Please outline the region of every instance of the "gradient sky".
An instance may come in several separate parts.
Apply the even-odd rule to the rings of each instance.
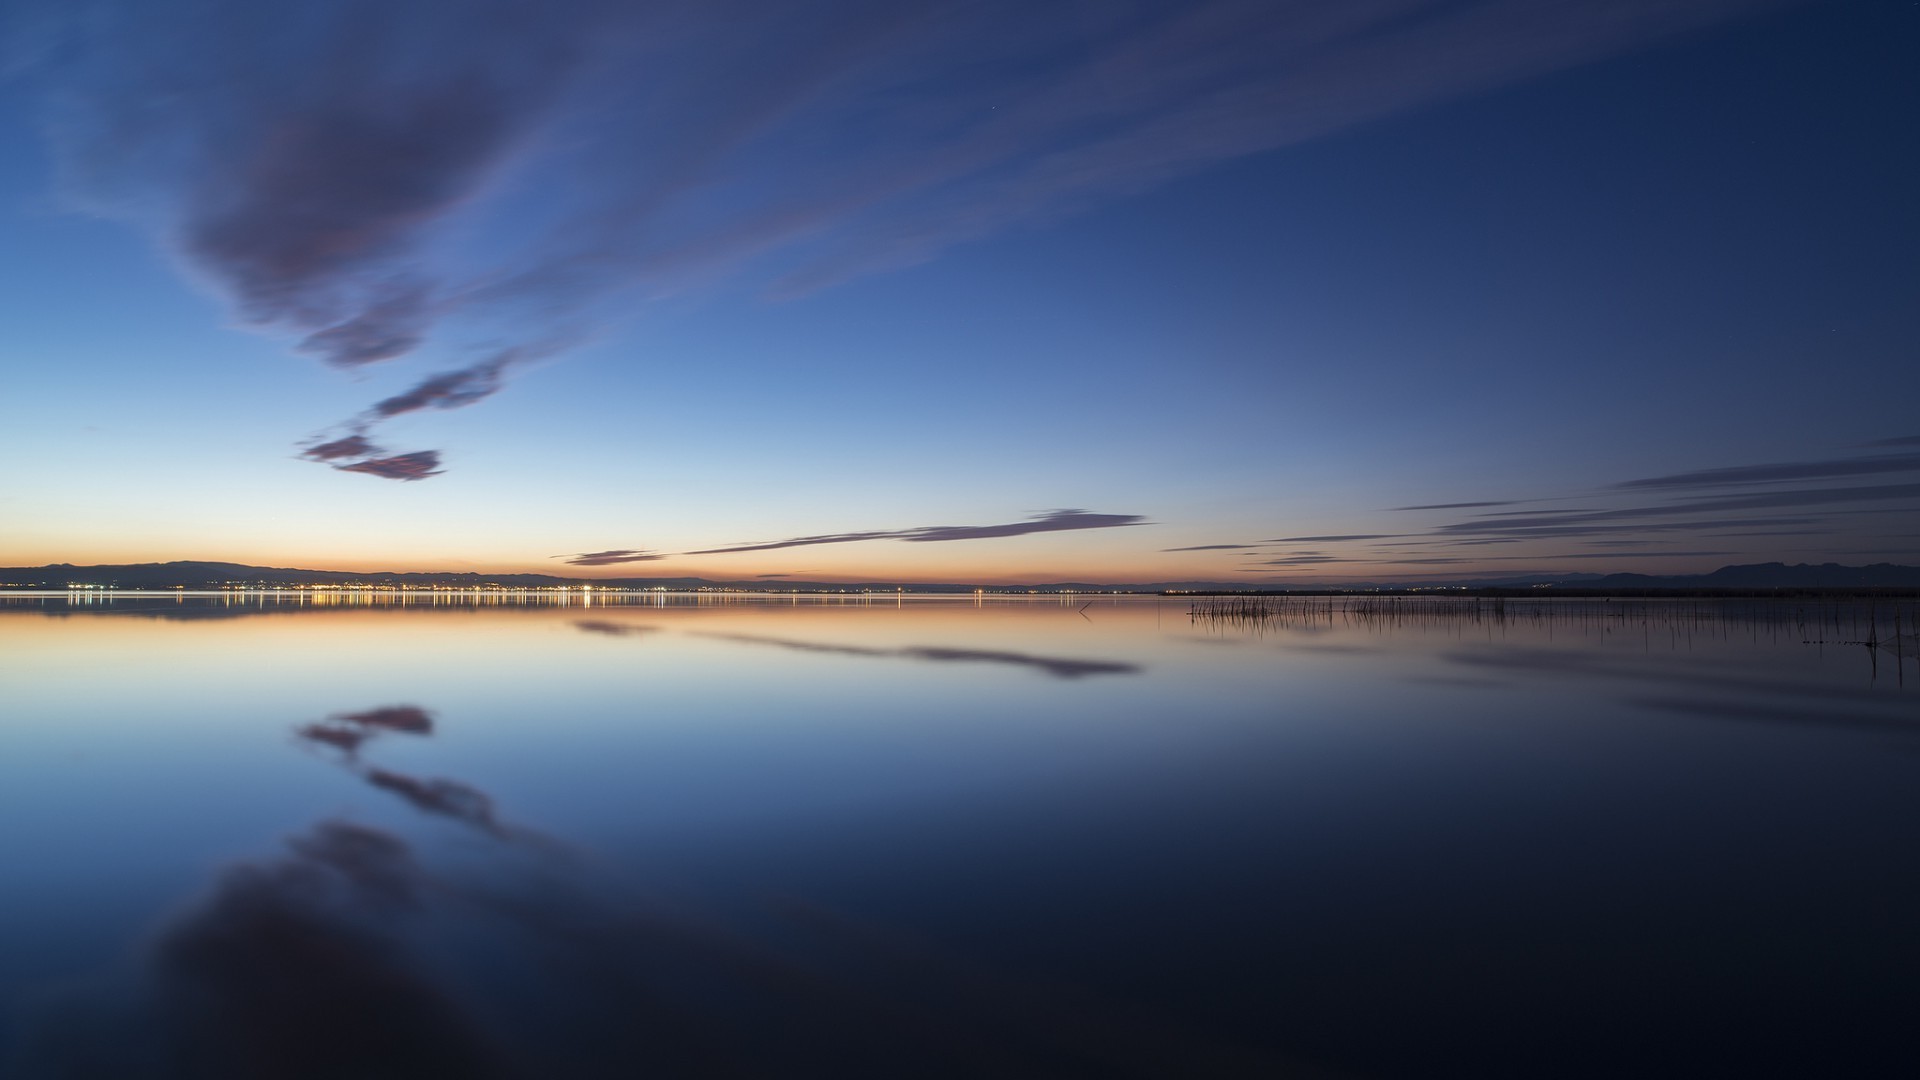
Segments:
[[[0,94],[1,565],[203,559],[322,568],[931,581],[1406,580],[1498,572],[1690,572],[1758,561],[1920,562],[1920,124],[1920,4],[1740,0],[968,3],[448,3],[28,2],[9,5]]]

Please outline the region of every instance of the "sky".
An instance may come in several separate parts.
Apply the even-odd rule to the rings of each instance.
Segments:
[[[1767,0],[1420,0],[1017,3],[719,0],[412,3],[22,0],[5,8],[0,74],[0,565],[208,560],[313,568],[816,580],[1310,583],[1582,572],[1688,573],[1751,562],[1920,563],[1920,124],[1920,4]]]

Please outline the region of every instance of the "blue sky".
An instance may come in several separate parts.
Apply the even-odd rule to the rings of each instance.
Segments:
[[[925,580],[1353,580],[1535,571],[1689,571],[1752,561],[1915,561],[1920,528],[1913,341],[1920,339],[1920,142],[1910,118],[1920,7],[1893,4],[1380,2],[1359,4],[823,5],[799,18],[780,5],[556,5],[533,27],[509,4],[285,5],[268,14],[225,2],[22,7],[0,99],[0,238],[9,473],[0,483],[0,563],[210,559],[354,569],[471,569]],[[623,551],[583,569],[554,556]]]

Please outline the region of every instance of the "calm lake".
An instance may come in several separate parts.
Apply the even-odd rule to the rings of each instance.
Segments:
[[[1192,616],[1188,597],[757,598],[671,595],[529,599],[0,595],[0,1072],[8,1077],[741,1076],[1511,1076],[1885,1073],[1906,1061],[1920,1004],[1920,674],[1912,606],[1782,602],[1298,600],[1265,614]]]

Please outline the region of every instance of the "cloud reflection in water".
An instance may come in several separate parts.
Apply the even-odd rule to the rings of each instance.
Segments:
[[[142,957],[137,999],[117,1006],[76,995],[62,1004],[60,1022],[37,1033],[21,1065],[25,1077],[75,1076],[235,1078],[628,1076],[647,1071],[677,1076],[1070,1074],[1256,1076],[1319,1075],[1197,1033],[1136,1008],[998,972],[801,899],[767,900],[729,926],[643,902],[603,877],[596,861],[551,848],[530,854],[484,792],[460,781],[419,779],[360,762],[355,752],[386,733],[431,734],[433,714],[414,705],[344,713],[297,730],[304,739],[344,750],[340,765],[424,814],[452,818],[492,838],[484,861],[435,870],[425,848],[384,829],[329,818],[290,838],[278,854],[238,861],[220,873],[206,896],[166,923]],[[337,731],[359,737],[341,747]]]
[[[756,635],[708,633],[699,635],[710,639],[776,647],[797,651],[878,658],[903,658],[930,662],[989,663],[1028,667],[1061,679],[1075,679],[1090,675],[1111,674],[1136,674],[1145,669],[1131,662],[1091,660],[1038,656],[1021,652],[923,646],[888,648],[818,643],[804,640]]]

